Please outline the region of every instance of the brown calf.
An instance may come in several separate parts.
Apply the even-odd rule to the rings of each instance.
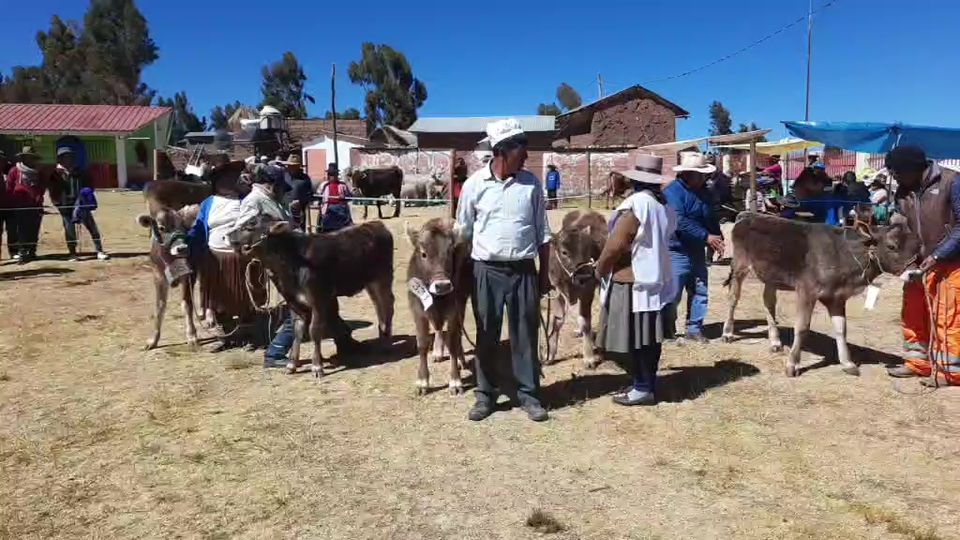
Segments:
[[[463,392],[461,369],[467,368],[461,341],[461,334],[466,303],[472,286],[472,267],[469,256],[470,245],[462,236],[458,227],[451,218],[433,218],[418,229],[407,226],[407,234],[413,249],[407,272],[409,288],[408,297],[410,310],[416,324],[418,354],[420,360],[417,383],[417,393],[424,396],[429,388],[429,369],[427,360],[431,326],[434,332],[433,361],[438,362],[442,360],[445,328],[447,347],[450,352],[450,373],[448,387],[451,394],[459,394]]]
[[[549,273],[551,282],[557,293],[551,300],[551,320],[547,322],[548,326],[546,364],[552,364],[556,358],[559,334],[569,307],[579,304],[578,331],[582,338],[582,352],[585,364],[589,368],[595,367],[599,362],[594,352],[594,342],[592,328],[592,305],[597,285],[594,273],[595,263],[603,249],[608,235],[606,220],[598,212],[574,210],[564,216],[561,229],[554,237],[550,244],[551,254]]]
[[[785,371],[788,376],[796,376],[804,337],[808,330],[813,310],[818,301],[827,307],[833,324],[839,359],[845,373],[859,375],[859,367],[851,361],[846,339],[846,303],[849,298],[859,293],[881,273],[901,274],[916,261],[920,241],[908,228],[904,219],[898,217],[889,227],[852,229],[840,229],[823,224],[804,223],[751,212],[743,212],[732,229],[733,251],[730,273],[725,284],[729,286],[729,309],[723,332],[723,340],[732,342],[735,309],[740,297],[743,280],[752,273],[764,284],[763,296],[771,350],[778,351],[782,349],[776,318],[776,290],[796,290],[797,300],[794,342],[786,362]]]

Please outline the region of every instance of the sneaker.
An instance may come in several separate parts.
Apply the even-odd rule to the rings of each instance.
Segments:
[[[101,261],[106,261],[110,259],[110,255],[103,251],[97,252],[96,258]]]
[[[287,368],[288,359],[283,357],[279,358],[264,356],[263,367],[264,369],[275,368]]]
[[[77,254],[75,253],[70,253],[68,256],[67,261],[70,262],[78,262],[79,258]]]
[[[920,375],[915,372],[907,367],[903,365],[899,366],[893,367],[887,369],[887,374],[892,377],[897,378],[905,378],[920,377]]]
[[[470,410],[468,414],[468,419],[472,421],[481,421],[492,415],[495,409],[493,405],[486,401],[477,401]]]
[[[631,390],[616,394],[612,397],[612,401],[616,404],[623,406],[650,406],[656,404],[656,398],[652,392],[638,392]]]
[[[21,254],[17,253],[16,254],[12,254],[11,257],[12,260],[19,261],[21,258]]]
[[[549,416],[545,408],[539,402],[528,402],[520,407],[526,412],[529,419],[535,422],[542,422],[548,420]]]

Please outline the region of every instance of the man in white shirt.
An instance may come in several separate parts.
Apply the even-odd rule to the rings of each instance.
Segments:
[[[539,378],[540,366],[538,357],[539,297],[549,290],[549,243],[551,236],[546,216],[546,206],[541,183],[531,172],[521,169],[527,156],[525,134],[516,119],[508,119],[487,125],[488,141],[493,150],[493,159],[465,182],[459,199],[457,220],[467,238],[471,238],[474,267],[473,305],[477,328],[476,374],[477,378],[476,401],[467,418],[474,421],[483,420],[494,412],[501,387],[498,375],[497,360],[504,311],[507,310],[513,373],[520,405],[532,421],[543,421],[549,418],[539,399]],[[539,256],[539,273],[533,262]]]

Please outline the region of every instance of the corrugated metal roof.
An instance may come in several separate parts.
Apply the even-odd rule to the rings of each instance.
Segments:
[[[169,113],[172,109],[161,107],[98,105],[33,104],[0,104],[0,133],[15,134],[66,134],[71,133],[128,134],[136,131],[145,125]]]
[[[525,132],[547,132],[555,130],[555,116],[548,116],[532,115],[530,116],[507,116],[485,117],[444,117],[420,118],[407,130],[414,133],[484,133],[488,124],[495,121],[511,118],[518,120]]]

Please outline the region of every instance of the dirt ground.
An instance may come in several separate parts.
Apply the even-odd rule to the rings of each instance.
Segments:
[[[652,408],[626,409],[612,404],[608,395],[626,384],[624,373],[609,361],[593,372],[582,369],[571,316],[561,336],[561,362],[545,368],[544,394],[552,420],[536,425],[515,408],[474,424],[465,419],[472,395],[453,397],[445,391],[446,364],[432,365],[433,394],[415,397],[416,360],[403,276],[410,250],[403,237],[404,218],[416,223],[442,211],[412,208],[386,223],[396,236],[396,345],[390,353],[346,358],[322,380],[260,369],[261,352],[196,353],[187,349],[177,301],[170,302],[160,349],[144,353],[154,295],[144,253],[150,239],[133,221],[142,206],[139,193],[103,194],[98,217],[114,261],[50,261],[0,266],[0,537],[7,538],[202,538],[711,538],[960,538],[960,422],[960,389],[921,393],[915,381],[891,381],[882,369],[899,351],[899,286],[888,280],[875,311],[864,311],[862,296],[850,301],[850,336],[854,360],[864,365],[861,377],[844,376],[836,362],[826,314],[818,307],[803,364],[810,368],[795,380],[783,377],[783,355],[767,351],[758,285],[747,284],[739,313],[740,341],[665,348],[661,369],[661,404]],[[363,323],[355,335],[363,341],[376,336],[372,305],[364,295],[341,302],[345,318]],[[717,338],[727,302],[721,284],[727,268],[713,267],[708,335]],[[58,222],[46,217],[40,255],[65,251]],[[781,294],[781,325],[792,324],[792,300]],[[553,211],[550,220],[558,224],[564,211]]]

